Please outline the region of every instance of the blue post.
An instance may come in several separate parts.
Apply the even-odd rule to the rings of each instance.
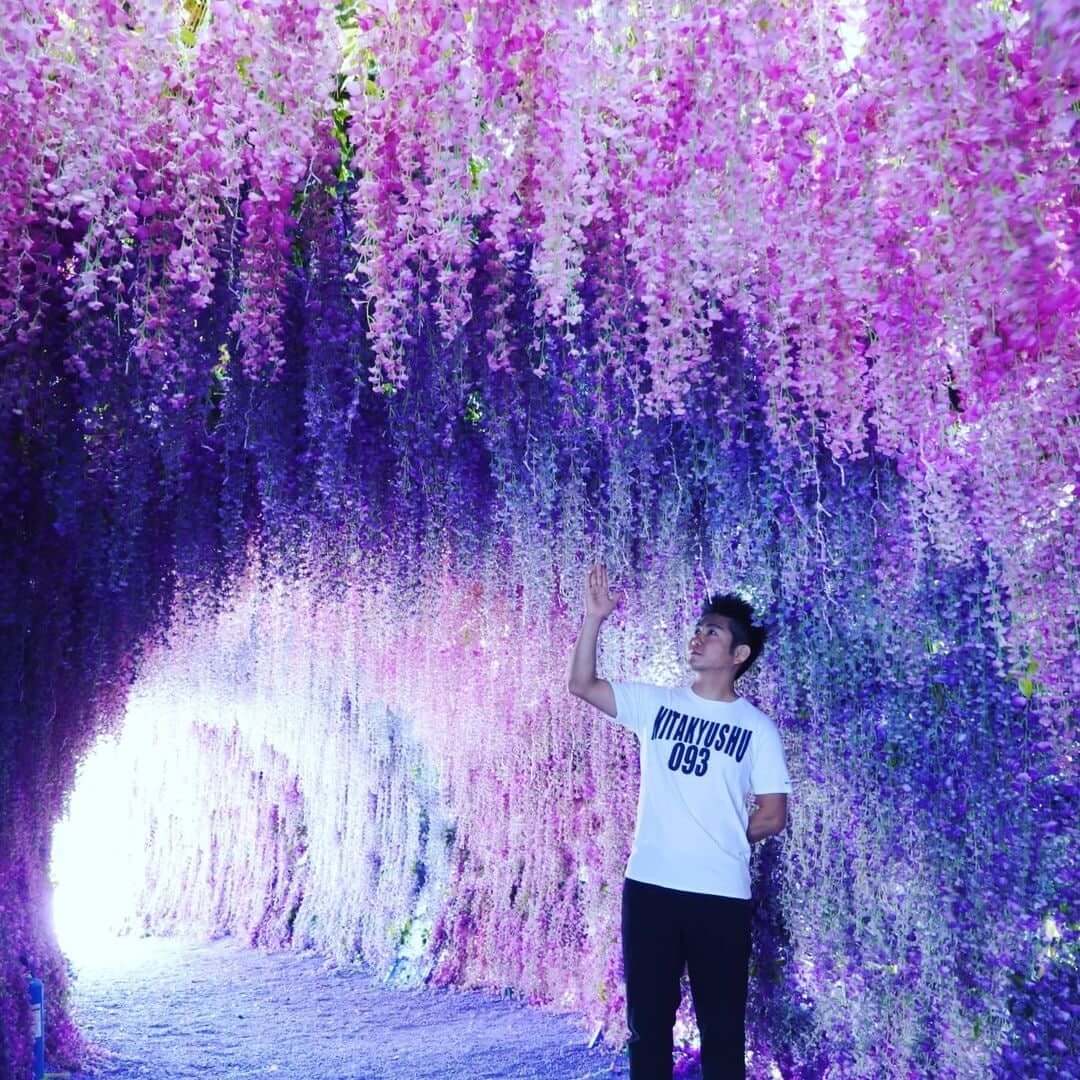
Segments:
[[[34,1039],[32,1071],[32,1080],[43,1080],[45,1073],[45,1021],[44,988],[42,981],[36,978],[31,978],[29,985],[30,1002],[33,1020]]]

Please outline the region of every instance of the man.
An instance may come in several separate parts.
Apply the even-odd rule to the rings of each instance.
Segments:
[[[687,966],[700,1035],[704,1080],[742,1080],[745,1076],[745,1010],[751,937],[750,844],[783,831],[787,817],[787,794],[792,789],[775,723],[735,692],[734,684],[763,650],[765,630],[754,626],[751,606],[732,594],[713,597],[705,607],[689,644],[689,664],[695,676],[690,687],[664,688],[638,683],[611,683],[596,676],[596,649],[600,627],[616,606],[605,567],[596,564],[588,573],[584,618],[571,659],[568,690],[636,733],[640,741],[641,782],[635,835],[622,893],[622,937],[632,1080],[671,1080],[673,1033],[683,968]],[[747,795],[755,796],[756,810],[748,814]]]

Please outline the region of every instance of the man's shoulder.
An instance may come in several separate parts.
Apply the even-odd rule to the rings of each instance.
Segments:
[[[640,702],[659,702],[671,705],[680,694],[681,688],[662,685],[639,680],[611,680],[612,686],[620,696],[631,696]]]
[[[743,717],[746,721],[751,721],[759,726],[769,728],[777,728],[775,722],[771,717],[752,702],[745,698],[740,697],[739,700],[741,704]]]
[[[645,694],[658,694],[667,695],[673,692],[673,688],[636,679],[612,679],[610,685],[627,689],[633,692]]]

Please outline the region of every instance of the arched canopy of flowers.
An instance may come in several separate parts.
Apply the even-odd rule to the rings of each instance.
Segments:
[[[1079,691],[1076,489],[1079,409],[1076,136],[1080,20],[1068,3],[751,2],[703,4],[273,0],[93,3],[0,2],[0,311],[4,540],[0,858],[2,1062],[25,1060],[23,981],[28,965],[62,978],[45,911],[47,838],[85,748],[123,708],[129,682],[166,628],[178,596],[220,609],[252,556],[290,575],[347,584],[370,557],[382,585],[404,598],[449,558],[459,570],[447,587],[542,600],[553,665],[575,600],[568,579],[588,548],[607,551],[630,575],[689,574],[671,619],[685,609],[695,574],[714,582],[735,565],[775,609],[791,671],[765,691],[795,731],[816,731],[831,706],[856,747],[877,745],[904,777],[866,772],[864,782],[927,830],[945,801],[964,808],[925,872],[939,885],[969,875],[934,946],[983,932],[1000,898],[1023,931],[987,969],[956,945],[955,1023],[975,1024],[1000,1069],[1050,1068],[1060,1039],[1033,1003],[1068,991],[1067,949],[1040,927],[1076,890],[1058,842],[1073,775],[1069,705]],[[946,733],[970,723],[998,748],[972,791],[938,786],[946,751],[914,721],[933,705]],[[835,701],[797,658],[810,612],[836,628],[857,697]],[[984,866],[962,822],[1002,823],[1002,777],[1017,783],[1014,837]],[[892,965],[855,934],[844,953],[863,982]],[[905,674],[880,663],[881,650],[915,639],[924,647]],[[911,850],[912,837],[867,838],[852,824],[852,851]],[[911,1062],[951,1044],[940,1031],[911,1034]],[[824,1012],[819,1024],[850,1050],[875,1029],[833,1030]],[[799,1027],[769,1005],[764,1039]],[[783,880],[814,880],[796,845]],[[1024,989],[1011,1020],[1003,1012],[1012,976]],[[76,1045],[60,1009],[55,1046]],[[725,564],[719,537],[743,554]],[[938,991],[916,979],[922,1003]]]

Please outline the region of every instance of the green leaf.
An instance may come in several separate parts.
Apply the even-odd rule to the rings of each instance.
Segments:
[[[479,424],[483,418],[482,402],[478,391],[473,391],[468,395],[464,415],[465,422],[474,425]]]
[[[468,163],[470,178],[470,186],[473,191],[479,190],[481,177],[488,167],[488,162],[483,158],[476,155],[470,155]]]

